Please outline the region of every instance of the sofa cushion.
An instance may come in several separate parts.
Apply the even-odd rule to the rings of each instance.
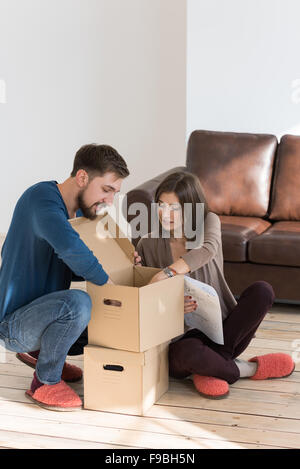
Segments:
[[[273,166],[277,144],[277,138],[273,135],[207,131],[197,130],[192,133],[189,140],[187,154],[187,169],[198,176],[203,187],[210,209],[220,215],[232,215],[258,217],[266,216],[268,210]]]
[[[247,244],[249,240],[257,236],[267,230],[271,225],[270,223],[259,218],[228,216],[220,216],[222,231],[223,255],[225,261],[230,261],[243,262],[247,261]]]
[[[286,135],[281,138],[275,167],[274,182],[272,193],[272,201],[270,218],[274,220],[296,220],[300,221],[300,145],[300,136]]]
[[[290,222],[285,221],[281,222],[277,222],[270,228],[259,236],[249,241],[248,251],[249,261],[262,264],[292,266],[300,267],[300,222]]]

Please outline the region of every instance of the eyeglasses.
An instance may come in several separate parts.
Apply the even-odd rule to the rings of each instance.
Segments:
[[[158,205],[159,209],[164,210],[168,210],[176,212],[182,211],[180,210],[182,209],[180,204],[170,204],[170,205],[166,203],[160,202],[158,202]]]

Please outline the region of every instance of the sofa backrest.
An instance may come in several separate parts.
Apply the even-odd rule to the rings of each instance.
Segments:
[[[278,141],[274,135],[224,132],[197,130],[190,135],[187,152],[187,169],[197,175],[203,187],[210,210],[220,215],[231,215],[263,217],[267,215],[269,203],[273,168]]]
[[[277,158],[276,157],[274,180],[271,204],[270,219],[275,220],[300,220],[300,137],[292,135],[284,135],[280,141]]]

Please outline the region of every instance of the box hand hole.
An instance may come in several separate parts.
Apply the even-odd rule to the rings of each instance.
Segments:
[[[117,300],[108,299],[104,299],[103,302],[106,305],[120,307],[122,306],[122,302],[121,302]]]
[[[122,372],[124,369],[124,367],[119,365],[112,365],[106,364],[108,365],[103,365],[103,369],[106,370]]]

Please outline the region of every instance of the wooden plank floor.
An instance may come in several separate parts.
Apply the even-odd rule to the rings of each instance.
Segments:
[[[171,380],[169,390],[148,412],[146,416],[142,417],[84,410],[72,413],[63,413],[44,410],[28,400],[23,394],[31,382],[32,370],[18,361],[13,353],[7,352],[2,348],[0,354],[0,448],[7,448],[149,448],[288,448],[300,448],[300,368],[298,363],[292,376],[281,380],[254,381],[247,379],[240,380],[231,386],[229,397],[223,400],[213,401],[199,396],[190,380]],[[292,354],[296,352],[296,345],[300,351],[300,306],[275,305],[266,317],[251,344],[243,357],[247,359],[254,355],[280,351]],[[80,383],[72,386],[83,397],[83,385]],[[82,366],[82,358],[70,357],[70,361]]]

